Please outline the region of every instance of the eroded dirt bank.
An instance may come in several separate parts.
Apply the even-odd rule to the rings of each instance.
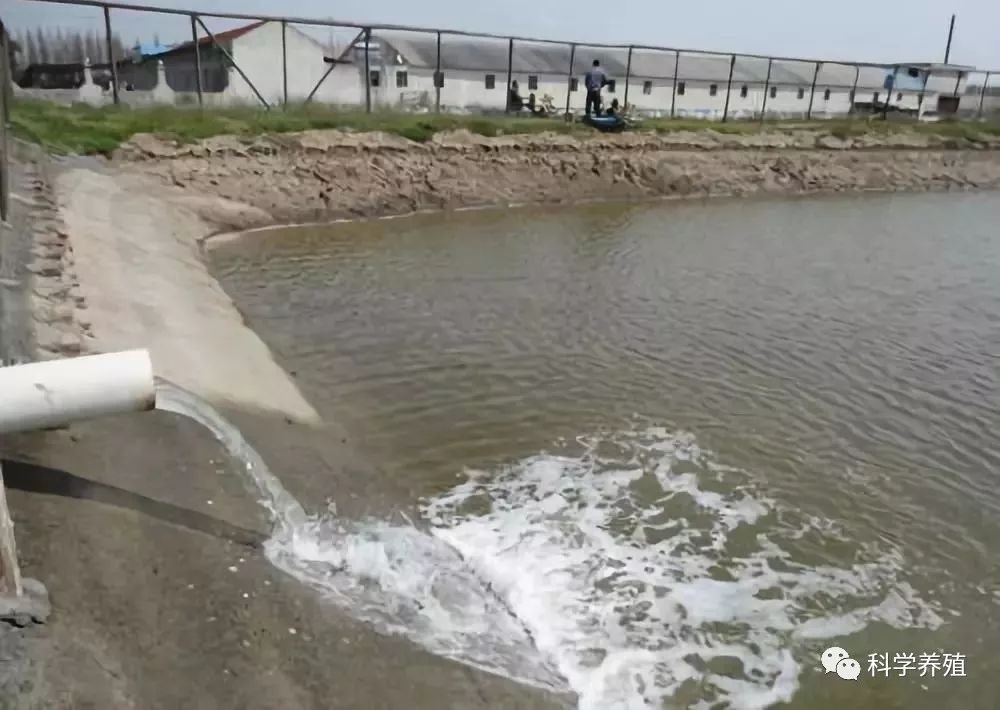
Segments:
[[[215,195],[247,206],[247,212],[203,215],[220,226],[232,220],[234,228],[288,222],[399,214],[420,210],[529,203],[554,203],[596,199],[802,193],[819,191],[972,189],[1000,186],[1000,135],[973,139],[906,133],[839,138],[831,134],[811,131],[726,135],[710,131],[662,135],[637,133],[582,138],[552,134],[487,138],[462,131],[437,135],[425,145],[380,133],[355,134],[336,131],[313,131],[252,139],[220,137],[185,146],[146,135],[137,136],[116,153],[115,162],[126,174],[150,176],[196,200]]]

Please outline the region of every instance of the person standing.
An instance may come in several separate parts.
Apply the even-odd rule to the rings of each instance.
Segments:
[[[587,91],[585,110],[586,116],[590,117],[592,108],[596,116],[599,116],[601,112],[601,89],[610,82],[601,67],[599,60],[594,59],[592,68],[585,74],[585,87]]]

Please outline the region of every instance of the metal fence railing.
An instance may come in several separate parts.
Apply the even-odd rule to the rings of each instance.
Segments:
[[[8,221],[9,211],[10,190],[8,128],[10,107],[13,93],[11,67],[10,68],[11,47],[9,37],[4,23],[0,19],[0,221],[4,222]]]
[[[585,110],[586,93],[581,85],[583,73],[598,59],[611,81],[605,91],[607,101],[617,99],[629,110],[642,115],[703,118],[721,120],[774,117],[816,118],[890,111],[924,116],[927,112],[975,118],[1000,110],[1000,97],[990,84],[998,72],[951,65],[908,65],[734,53],[644,45],[587,43],[388,24],[345,22],[326,19],[189,10],[93,0],[17,0],[23,5],[55,4],[74,7],[73,14],[53,13],[52,21],[62,26],[70,21],[86,28],[86,40],[76,42],[83,51],[103,57],[75,55],[74,61],[29,61],[41,73],[72,72],[78,85],[62,98],[119,104],[168,103],[208,106],[244,102],[255,103],[266,109],[298,103],[321,103],[372,110],[389,109],[413,111],[575,113]],[[157,26],[173,35],[174,44],[126,51],[116,31],[151,13],[157,15]],[[39,31],[31,59],[49,60]],[[56,90],[37,89],[33,94],[59,100]]]

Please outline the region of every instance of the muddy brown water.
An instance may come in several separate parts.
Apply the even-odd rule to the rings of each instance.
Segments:
[[[258,232],[212,249],[213,266],[223,285],[320,413],[349,430],[356,447],[424,503],[427,520],[510,595],[513,606],[589,707],[690,706],[701,700],[748,708],[784,701],[795,707],[994,707],[1000,688],[995,671],[1000,649],[1000,413],[1000,194],[880,195],[482,211]],[[862,666],[856,683],[823,671],[819,654],[829,646],[844,647]]]

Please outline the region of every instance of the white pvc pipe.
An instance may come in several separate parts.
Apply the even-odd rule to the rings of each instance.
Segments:
[[[0,434],[12,432],[63,426],[79,420],[102,416],[155,409],[155,389],[151,360],[146,349],[123,352],[57,360],[0,368]]]

